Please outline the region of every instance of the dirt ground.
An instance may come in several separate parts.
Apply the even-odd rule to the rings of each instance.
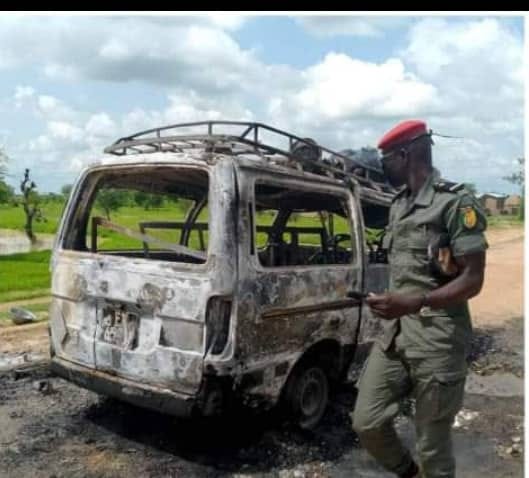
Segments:
[[[114,401],[79,388],[61,379],[50,377],[46,364],[25,370],[26,366],[46,357],[48,346],[46,324],[0,328],[0,477],[34,476],[39,477],[122,477],[130,475],[152,477],[277,477],[281,478],[326,477],[390,477],[368,457],[351,429],[350,413],[354,406],[355,390],[353,384],[346,384],[334,394],[328,413],[315,431],[301,433],[282,422],[274,412],[257,416],[246,411],[220,420],[179,420]],[[471,302],[475,332],[465,404],[454,425],[454,444],[458,465],[458,478],[523,477],[523,230],[518,228],[492,230],[488,235],[489,245],[485,284],[481,295]],[[414,431],[408,418],[402,414],[397,420],[397,426],[406,443],[413,447]],[[411,405],[406,414],[414,414]]]
[[[478,327],[491,326],[496,328],[506,321],[514,317],[521,317],[523,313],[523,268],[524,262],[523,239],[523,230],[519,228],[508,228],[504,229],[494,229],[486,234],[489,247],[487,254],[486,270],[484,286],[479,296],[470,301],[470,306],[474,325]]]

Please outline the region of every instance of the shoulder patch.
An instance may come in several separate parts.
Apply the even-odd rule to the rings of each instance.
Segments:
[[[460,216],[462,224],[465,228],[469,229],[473,229],[477,224],[477,216],[476,211],[473,207],[469,206],[460,208]]]
[[[448,192],[455,193],[460,191],[464,189],[465,186],[464,183],[459,183],[444,181],[438,181],[433,184],[433,186],[436,191],[443,192]]]

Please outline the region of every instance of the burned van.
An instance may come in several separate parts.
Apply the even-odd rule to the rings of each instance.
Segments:
[[[58,375],[85,387],[132,403],[179,416],[218,414],[232,404],[269,408],[281,402],[302,427],[313,427],[323,415],[328,399],[329,383],[344,379],[358,347],[369,334],[365,308],[354,292],[383,290],[387,280],[387,269],[380,243],[367,247],[366,228],[383,228],[392,194],[372,183],[345,173],[338,163],[325,164],[322,157],[340,154],[306,141],[315,155],[295,156],[292,143],[306,140],[264,125],[252,123],[206,122],[160,128],[121,139],[106,149],[106,157],[83,172],[74,187],[62,219],[52,257],[52,302],[50,310],[52,370]]]

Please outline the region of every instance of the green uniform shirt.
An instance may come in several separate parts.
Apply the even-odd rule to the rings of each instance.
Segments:
[[[390,275],[389,290],[398,293],[419,293],[434,290],[447,282],[431,270],[429,247],[441,234],[448,234],[453,257],[485,250],[488,246],[484,234],[487,225],[485,215],[473,195],[466,190],[440,181],[438,173],[435,169],[425,182],[415,198],[411,198],[407,187],[397,195],[392,205],[384,243],[389,253]],[[472,329],[467,301],[441,309],[422,308],[419,313],[407,315],[391,320],[382,320],[384,332],[380,340],[382,347],[386,350],[395,338],[395,347],[404,351],[406,356],[418,358],[447,353],[468,353]]]

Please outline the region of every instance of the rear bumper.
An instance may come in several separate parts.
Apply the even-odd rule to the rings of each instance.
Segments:
[[[195,403],[195,396],[180,394],[170,390],[142,384],[70,362],[55,356],[51,362],[51,371],[56,375],[87,389],[106,395],[114,397],[138,406],[181,417],[186,417],[192,414]]]

